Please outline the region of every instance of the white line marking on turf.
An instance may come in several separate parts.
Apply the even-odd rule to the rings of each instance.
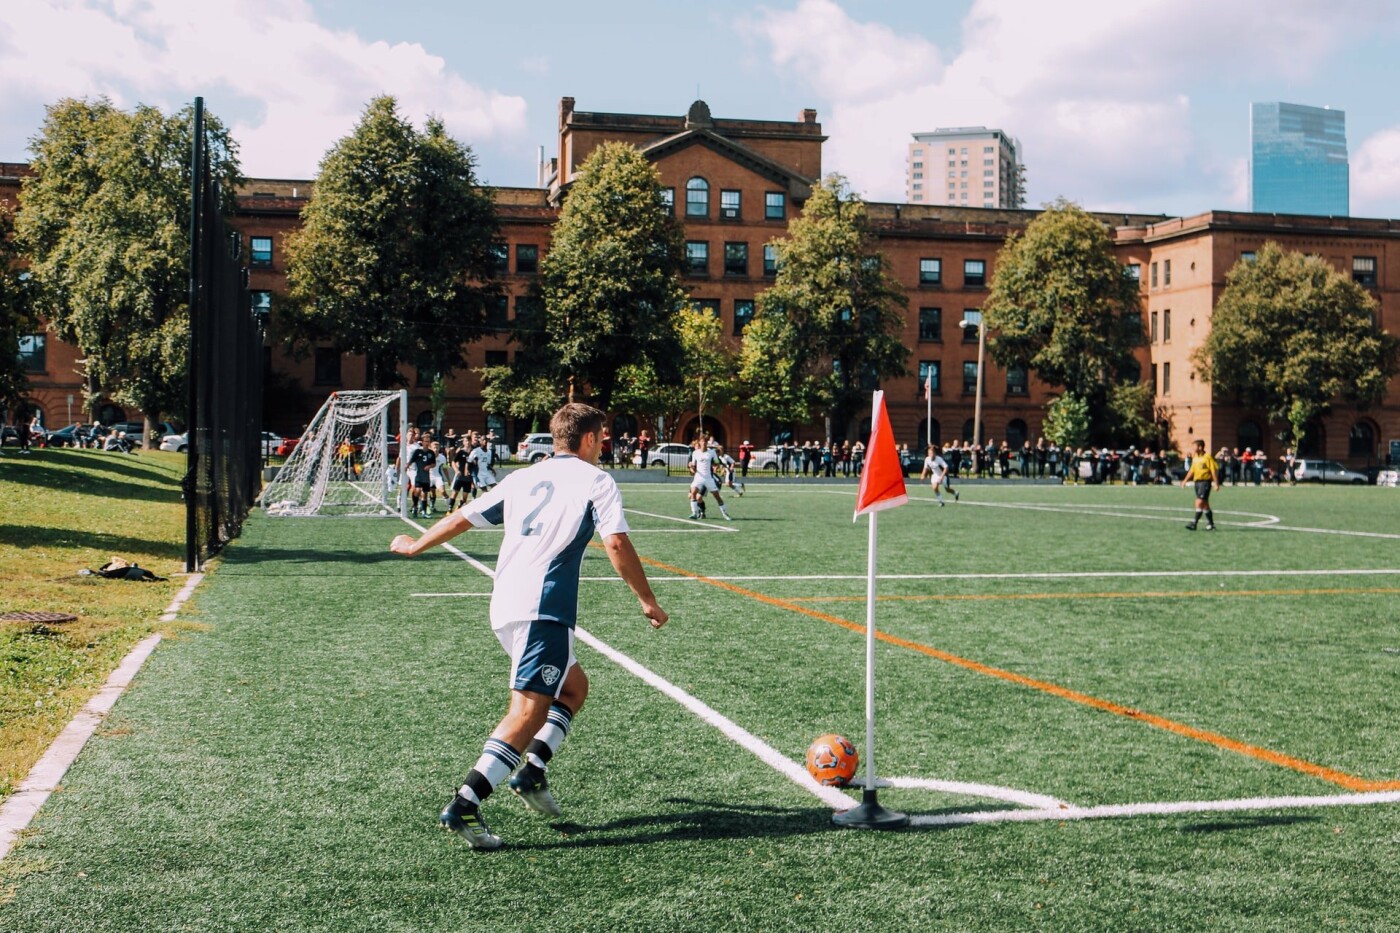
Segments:
[[[1004,800],[1040,810],[1057,810],[1074,807],[1054,797],[993,785],[934,779],[895,777],[880,780],[880,784],[896,788],[929,790],[952,794],[956,794]]]
[[[1400,792],[1388,791],[1337,795],[1268,797],[1196,801],[1173,801],[1080,807],[1009,810],[912,816],[911,826],[947,826],[1003,822],[1059,821],[1219,812],[1229,812],[1369,805],[1400,802]]]
[[[738,529],[716,524],[705,524],[692,518],[682,518],[625,507],[622,511],[654,518],[685,524],[688,528],[719,532],[735,533]],[[632,529],[636,531],[654,530],[656,529]]]
[[[419,598],[446,598],[469,597],[489,597],[494,594],[487,592],[444,592],[440,593],[413,593],[409,594],[410,597]]]
[[[878,580],[970,580],[993,579],[1047,579],[1181,577],[1204,578],[1212,577],[1375,576],[1400,575],[1400,568],[1378,568],[1374,569],[1345,569],[1215,570],[1153,571],[1088,571],[1066,572],[980,573],[878,574]],[[702,582],[712,580],[733,582],[752,581],[815,581],[867,580],[864,574],[794,575],[706,575],[702,577],[649,575],[650,582]],[[623,582],[614,576],[587,576],[579,578],[585,582]]]
[[[444,543],[441,547],[456,555],[489,577],[494,580],[495,575],[493,569],[448,543]],[[415,528],[421,533],[426,533],[427,528],[410,519],[399,516],[405,522]]]
[[[11,852],[20,832],[26,828],[60,782],[80,752],[134,678],[162,638],[161,633],[154,633],[140,641],[113,671],[103,686],[67,725],[0,808],[0,860]],[[160,617],[161,622],[173,621],[179,609],[203,578],[203,573],[193,573]]]

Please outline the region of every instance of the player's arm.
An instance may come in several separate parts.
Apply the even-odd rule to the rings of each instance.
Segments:
[[[667,622],[668,614],[658,605],[640,560],[626,533],[607,535],[603,540],[604,546],[612,565],[640,602],[644,616],[648,618],[653,628],[659,628]]]
[[[1221,487],[1217,463],[1213,459],[1207,462],[1214,488],[1218,491]]]
[[[413,557],[425,551],[451,540],[472,527],[465,514],[465,510],[459,510],[445,516],[426,531],[421,538],[415,539],[409,535],[400,535],[394,538],[390,546],[391,552],[408,557]]]

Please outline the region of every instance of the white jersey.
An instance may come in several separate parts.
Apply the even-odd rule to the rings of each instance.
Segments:
[[[714,480],[714,466],[717,460],[717,454],[713,449],[707,448],[703,450],[694,450],[691,455],[690,462],[694,467],[694,474],[697,479]]]
[[[556,453],[553,457],[510,474],[494,489],[458,510],[474,527],[501,526],[505,537],[497,562],[490,612],[493,629],[526,620],[551,620],[573,628],[577,617],[579,568],[585,551],[595,531],[603,537],[628,531],[619,490],[610,474],[572,455]]]
[[[476,446],[468,456],[468,462],[476,464],[476,481],[479,486],[493,486],[498,482],[490,467],[490,453],[488,449]]]
[[[926,457],[923,468],[930,472],[932,480],[936,483],[941,480],[948,469],[948,465],[939,454],[932,457]]]

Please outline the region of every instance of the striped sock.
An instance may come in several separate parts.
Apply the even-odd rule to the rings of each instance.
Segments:
[[[546,724],[542,727],[526,749],[526,760],[542,773],[567,736],[571,726],[572,711],[562,703],[554,702],[548,712]]]
[[[489,796],[497,785],[507,777],[521,762],[521,753],[507,743],[493,737],[486,741],[481,755],[458,792],[461,797],[472,803],[479,804]]]

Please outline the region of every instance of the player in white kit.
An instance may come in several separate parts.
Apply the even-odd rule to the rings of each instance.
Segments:
[[[947,505],[942,498],[942,488],[947,484],[948,466],[941,456],[937,445],[930,445],[927,449],[927,453],[920,479],[931,479],[931,484],[940,507]],[[949,490],[953,492],[956,502],[960,495],[949,486]]]
[[[588,693],[588,681],[573,652],[580,564],[594,533],[599,534],[613,566],[640,601],[642,614],[658,629],[669,619],[657,602],[630,539],[618,489],[610,474],[597,468],[604,414],[590,406],[572,403],[557,411],[549,423],[555,446],[554,456],[511,474],[489,492],[436,523],[419,540],[402,534],[390,543],[392,552],[410,557],[444,543],[472,527],[501,526],[505,534],[495,572],[490,612],[492,628],[511,659],[511,692],[509,710],[486,741],[481,755],[440,817],[440,823],[478,849],[497,849],[502,843],[480,817],[480,804],[517,767],[521,768],[509,785],[531,810],[553,816],[561,815],[545,778],[546,767],[563,742]]]
[[[688,468],[693,476],[689,491],[691,518],[699,519],[704,517],[704,496],[707,492],[713,495],[726,521],[733,521],[720,495],[718,484],[715,477],[715,466],[719,459],[715,451],[709,447],[703,434],[697,441],[688,464]]]

